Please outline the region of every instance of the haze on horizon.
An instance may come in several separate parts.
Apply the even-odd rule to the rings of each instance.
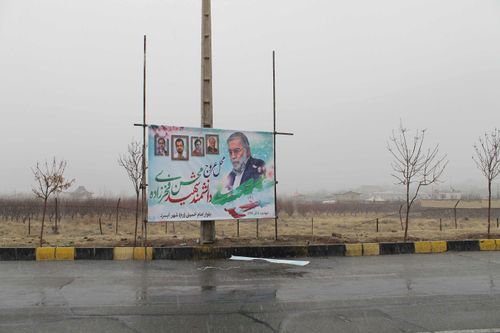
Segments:
[[[401,121],[411,130],[427,128],[427,144],[440,144],[441,152],[448,154],[449,164],[444,175],[444,187],[468,183],[486,184],[472,160],[473,145],[481,134],[498,126],[500,118],[500,2],[464,0],[301,1],[293,0],[212,0],[214,128],[272,131],[272,50],[276,50],[278,131],[293,132],[295,136],[277,137],[277,158],[278,192],[285,193],[348,189],[365,184],[393,185],[386,141]],[[141,140],[141,129],[132,125],[142,121],[142,37],[147,34],[147,99],[148,123],[196,127],[200,124],[200,24],[201,0],[125,1],[3,0],[0,4],[0,107],[2,116],[0,148],[3,155],[0,170],[0,193],[30,192],[33,179],[30,167],[53,156],[68,160],[67,177],[76,178],[75,187],[81,185],[96,193],[132,193],[129,181],[116,160],[132,139]]]

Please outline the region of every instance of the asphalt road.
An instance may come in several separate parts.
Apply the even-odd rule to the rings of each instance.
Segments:
[[[472,329],[476,332],[500,332],[500,307],[500,252],[461,252],[440,254],[363,257],[337,257],[312,260],[308,266],[300,267],[260,262],[237,262],[228,260],[206,261],[160,261],[144,262],[122,261],[28,262],[0,262],[0,332],[284,332],[428,332]]]

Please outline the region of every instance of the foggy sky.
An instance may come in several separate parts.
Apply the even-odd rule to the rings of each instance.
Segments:
[[[449,164],[444,175],[445,187],[469,181],[484,182],[472,161],[474,143],[481,134],[500,124],[500,1],[414,1],[386,0],[382,1],[212,0],[214,128],[272,131],[272,50],[276,50],[277,82],[277,130],[296,134],[277,138],[277,163],[278,191],[284,193],[349,189],[365,184],[392,184],[389,153],[386,148],[388,137],[401,120],[410,129],[427,129],[427,144],[440,144],[441,151],[448,154]],[[67,176],[96,193],[131,193],[132,189],[124,171],[117,164],[118,154],[124,152],[132,139],[141,140],[141,129],[132,125],[142,121],[142,41],[144,33],[148,37],[147,74],[147,97],[148,123],[197,127],[200,123],[200,24],[201,0],[134,1],[0,0],[0,87],[1,139],[0,193],[29,192],[34,179],[29,167],[54,156],[68,160]]]

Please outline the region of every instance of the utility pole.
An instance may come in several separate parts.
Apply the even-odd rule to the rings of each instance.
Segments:
[[[147,186],[146,179],[146,170],[147,166],[146,159],[146,35],[144,35],[143,44],[144,51],[143,70],[143,125],[142,123],[143,131],[143,136],[142,159],[142,169],[141,186],[140,184],[142,198],[141,203],[141,212],[143,221],[144,231],[145,236],[143,241],[143,245],[146,252],[147,240],[147,216],[148,212],[147,201],[147,194],[146,190]]]
[[[201,126],[204,128],[212,128],[213,126],[212,84],[212,67],[211,44],[211,0],[202,0],[201,45]],[[206,244],[215,242],[215,221],[200,221],[200,244]]]

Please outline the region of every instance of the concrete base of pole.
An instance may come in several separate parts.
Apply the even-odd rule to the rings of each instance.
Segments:
[[[215,221],[200,221],[200,244],[211,244],[215,242]]]

